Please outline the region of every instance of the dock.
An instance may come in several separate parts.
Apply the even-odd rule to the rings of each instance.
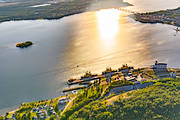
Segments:
[[[67,83],[68,85],[81,84],[86,83],[87,84],[91,81],[96,80],[100,80],[98,79],[105,77],[102,75],[98,75],[96,76],[85,78],[79,79],[75,79],[71,81],[68,81]]]
[[[64,89],[63,92],[68,92],[81,89],[87,88],[84,86],[82,87],[76,87]]]

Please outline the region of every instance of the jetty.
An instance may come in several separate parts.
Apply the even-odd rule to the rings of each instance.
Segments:
[[[98,80],[106,76],[100,75],[96,75],[98,76],[93,76],[85,78],[86,77],[83,77],[79,79],[72,79],[68,80],[67,84],[69,85],[80,84],[86,83],[87,84],[91,81]]]
[[[81,86],[79,87],[67,88],[62,91],[64,92],[68,92],[81,89],[87,88],[85,86]]]

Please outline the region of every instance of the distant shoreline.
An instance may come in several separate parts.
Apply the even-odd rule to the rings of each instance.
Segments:
[[[180,7],[179,7],[175,9],[170,9],[158,11],[153,12],[139,13],[133,15],[135,15],[134,19],[137,21],[141,22],[142,23],[153,23],[151,24],[159,23],[173,25],[179,27],[180,27],[180,16],[179,18],[180,11]]]
[[[19,5],[3,6],[0,7],[0,23],[3,22],[10,21],[29,20],[34,20],[43,19],[50,20],[59,19],[72,15],[79,14],[84,12],[88,12],[95,11],[100,9],[104,9],[121,7],[132,6],[132,4],[130,4],[121,0],[114,0],[114,2],[112,4],[110,1],[110,3],[104,0],[77,0],[75,1],[63,2],[51,4],[51,5],[36,7],[30,7],[33,6],[44,4],[47,4],[45,3],[23,3]],[[107,3],[105,5],[101,5],[102,1],[103,2]],[[7,10],[8,8],[8,12]]]
[[[18,21],[31,20],[58,20],[62,18],[74,15],[83,13],[85,12],[76,12],[78,13],[73,13],[65,15],[59,17],[47,18],[33,18],[21,19],[17,19],[5,20],[1,21],[0,19],[0,23],[14,21]],[[88,10],[88,12],[89,12],[89,11]]]
[[[0,20],[0,24],[5,22],[11,22],[11,21],[25,21],[25,20],[58,20],[64,18],[64,17],[68,17],[73,15],[78,15],[78,14],[86,13],[86,12],[93,12],[93,11],[97,11],[101,9],[97,9],[97,10],[84,11],[84,12],[76,12],[76,13],[70,13],[66,15],[60,16],[60,17],[52,17],[52,18],[31,18],[29,19],[28,17],[27,19],[12,19],[12,20],[4,20],[4,21],[2,21]],[[113,8],[104,8],[104,9],[113,9]],[[115,8],[114,9],[115,9]]]

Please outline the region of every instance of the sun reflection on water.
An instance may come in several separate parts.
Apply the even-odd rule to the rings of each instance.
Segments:
[[[101,10],[97,12],[96,11],[97,21],[97,26],[98,24],[99,33],[102,40],[103,38],[104,42],[108,42],[109,43],[113,41],[111,40],[114,40],[119,30],[119,20],[121,12],[122,11],[120,11],[116,9],[103,9],[105,10]]]

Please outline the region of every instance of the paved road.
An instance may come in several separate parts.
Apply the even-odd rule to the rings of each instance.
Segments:
[[[61,115],[64,113],[69,106],[77,96],[75,96],[75,97],[71,99],[65,107],[63,111],[62,110]]]

